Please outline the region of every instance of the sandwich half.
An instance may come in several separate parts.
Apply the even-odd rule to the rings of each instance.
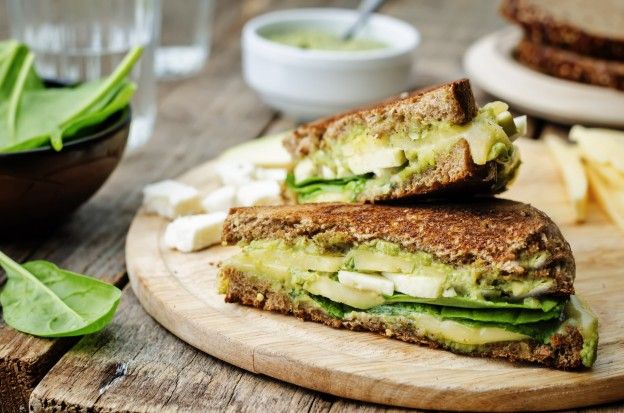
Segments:
[[[241,246],[241,252],[221,264],[219,286],[227,301],[288,314],[334,327],[376,332],[389,337],[463,354],[535,363],[562,369],[590,367],[596,358],[597,319],[574,293],[575,264],[569,246],[554,223],[543,213],[525,204],[500,199],[451,205],[388,206],[342,204],[233,208],[224,225],[223,243]]]
[[[301,126],[285,139],[284,144],[294,157],[294,167],[286,182],[286,196],[298,203],[335,202],[367,202],[422,197],[432,198],[447,197],[458,194],[491,194],[503,191],[514,177],[520,162],[518,151],[511,141],[525,130],[525,118],[513,118],[504,102],[492,102],[478,109],[468,80],[464,79],[386,101],[374,107],[338,115]]]

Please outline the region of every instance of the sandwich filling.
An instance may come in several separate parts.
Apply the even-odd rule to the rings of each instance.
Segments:
[[[232,269],[254,280],[270,285],[271,290],[289,297],[298,305],[315,307],[328,316],[342,320],[373,318],[381,318],[387,323],[401,325],[407,323],[422,334],[455,350],[469,352],[477,350],[479,346],[491,343],[533,340],[546,345],[554,334],[567,334],[567,326],[572,325],[578,328],[584,338],[581,356],[584,365],[590,366],[595,359],[597,336],[597,320],[576,297],[556,297],[546,294],[553,289],[552,281],[533,273],[549,263],[549,253],[538,253],[524,259],[522,264],[526,271],[520,278],[505,274],[484,264],[451,265],[440,261],[425,251],[407,251],[395,244],[380,239],[356,245],[330,244],[323,245],[302,237],[290,242],[279,240],[256,240],[242,246],[242,251],[222,264],[222,270]],[[227,292],[227,278],[221,278],[221,292]]]
[[[359,124],[350,124],[341,128],[339,132],[321,140],[318,147],[310,148],[308,155],[296,161],[294,169],[287,179],[287,187],[296,194],[299,203],[318,202],[353,202],[363,197],[368,199],[389,193],[414,177],[434,168],[437,163],[451,152],[452,148],[462,140],[467,142],[473,162],[477,165],[484,165],[489,162],[496,162],[497,176],[491,192],[501,192],[514,177],[520,163],[518,151],[511,141],[523,133],[526,126],[524,118],[514,119],[503,102],[492,102],[479,109],[477,116],[467,123],[460,125],[442,121],[424,123],[420,120],[395,122],[381,120],[374,127],[363,121]]]

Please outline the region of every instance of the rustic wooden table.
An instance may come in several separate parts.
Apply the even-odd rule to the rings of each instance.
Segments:
[[[215,22],[213,53],[204,71],[194,78],[158,85],[158,119],[155,133],[148,145],[127,157],[98,194],[74,214],[51,229],[34,236],[22,237],[17,233],[1,234],[0,249],[19,260],[38,258],[51,260],[60,266],[100,278],[124,288],[123,300],[114,322],[102,332],[79,339],[44,340],[18,333],[0,322],[0,412],[39,411],[204,411],[208,410],[253,411],[390,411],[383,407],[338,398],[310,391],[235,368],[196,350],[165,331],[143,311],[127,284],[124,259],[124,241],[129,224],[140,203],[140,190],[147,183],[178,175],[191,167],[214,157],[227,147],[267,133],[292,127],[294,123],[263,105],[242,80],[240,66],[240,30],[246,19],[271,9],[327,4],[354,7],[357,1],[248,0],[220,2]],[[385,5],[383,12],[411,22],[422,31],[423,42],[419,49],[414,87],[462,77],[461,57],[465,48],[477,38],[505,24],[497,16],[494,2],[470,0],[395,0]],[[0,39],[8,36],[5,0],[0,0]],[[537,138],[544,128],[544,122],[532,119],[531,133]],[[624,403],[585,411],[624,411]]]

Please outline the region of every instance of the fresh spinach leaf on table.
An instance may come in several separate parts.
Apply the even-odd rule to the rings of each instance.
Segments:
[[[49,262],[40,260],[28,262],[20,265],[0,251],[0,265],[4,268],[8,279],[0,294],[0,301],[5,322],[16,330],[42,337],[65,337],[89,334],[100,330],[111,322],[120,300],[121,291],[114,286],[90,277],[61,269]]]
[[[31,149],[49,144],[57,150],[61,150],[64,142],[76,135],[80,128],[96,125],[104,121],[117,110],[121,109],[129,104],[135,89],[134,85],[126,79],[130,71],[141,55],[143,48],[137,47],[129,52],[111,75],[106,78],[83,83],[75,87],[53,88],[45,88],[33,69],[34,56],[25,46],[13,41],[0,43],[0,152],[8,152]]]

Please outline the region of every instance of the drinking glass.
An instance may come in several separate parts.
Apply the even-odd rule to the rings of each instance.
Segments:
[[[160,0],[8,0],[11,36],[27,44],[36,55],[36,69],[43,78],[73,83],[101,78],[110,74],[128,51],[135,46],[144,46],[143,55],[133,70],[131,77],[138,87],[132,103],[133,114],[128,145],[129,150],[139,147],[147,141],[152,134],[156,115],[156,98],[154,68],[154,50],[158,40],[160,16]]]
[[[207,60],[210,51],[212,19],[214,12],[214,0],[186,0],[182,2],[171,0],[163,0],[161,4],[161,29],[160,44],[156,52],[156,75],[162,79],[174,79],[192,75],[200,71]]]

